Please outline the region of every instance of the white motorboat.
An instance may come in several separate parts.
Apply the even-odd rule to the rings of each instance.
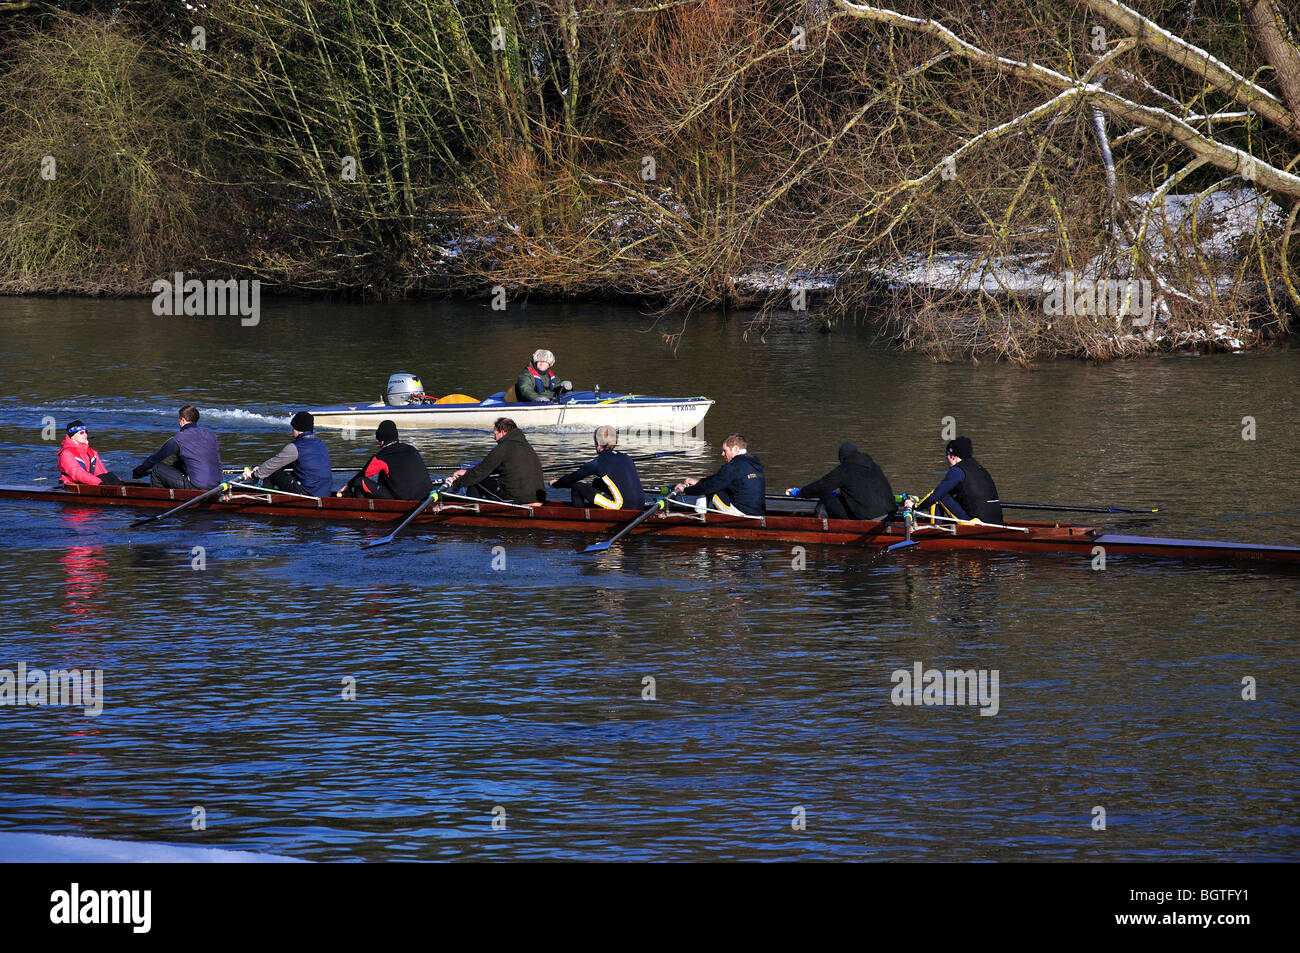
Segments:
[[[490,431],[496,418],[511,417],[521,429],[585,430],[608,424],[623,432],[686,433],[696,430],[715,401],[702,396],[683,398],[573,390],[550,402],[510,402],[502,391],[480,401],[458,393],[435,399],[425,394],[420,379],[408,374],[395,374],[390,379],[387,398],[382,401],[331,406],[311,409],[316,428],[363,431],[374,428],[384,419],[393,419],[400,430],[464,429]]]

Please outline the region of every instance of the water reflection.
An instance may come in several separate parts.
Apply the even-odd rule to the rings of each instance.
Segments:
[[[981,554],[953,554],[942,554],[926,567],[928,584],[918,593],[917,606],[932,619],[948,626],[955,637],[986,637],[996,626],[1003,610],[1001,578],[1009,567],[999,558]]]
[[[105,590],[110,578],[104,546],[97,544],[70,545],[60,552],[58,563],[63,573],[64,619],[60,627],[72,632],[80,631],[92,619],[101,615],[105,609]],[[100,514],[81,510],[64,510],[60,515],[60,523],[75,536],[94,533],[101,524]]]
[[[65,610],[72,617],[95,615],[103,608],[104,590],[109,578],[103,546],[90,545],[69,547],[60,556],[59,561],[65,575]]]

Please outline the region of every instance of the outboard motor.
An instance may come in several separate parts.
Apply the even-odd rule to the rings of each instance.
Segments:
[[[397,407],[425,403],[426,399],[422,383],[417,376],[407,373],[397,373],[390,376],[384,401],[386,405]]]

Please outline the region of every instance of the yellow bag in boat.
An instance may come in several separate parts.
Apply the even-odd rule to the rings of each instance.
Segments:
[[[452,394],[436,399],[435,404],[450,404],[479,403],[479,399],[463,394]]]

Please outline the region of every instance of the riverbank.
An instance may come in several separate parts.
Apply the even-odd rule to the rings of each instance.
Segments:
[[[996,30],[1040,17],[1021,0],[1000,0],[980,17],[959,4],[935,14],[966,43],[960,71],[925,36],[901,47],[894,41],[922,21],[841,2],[798,13],[793,40],[785,8],[713,1],[636,10],[598,4],[585,12],[429,0],[383,14],[376,8],[319,14],[300,4],[270,0],[254,9],[225,5],[196,12],[188,29],[150,5],[112,20],[48,11],[0,20],[0,125],[13,130],[0,156],[0,292],[149,294],[160,276],[261,283],[270,292],[344,295],[366,300],[488,295],[495,309],[523,300],[635,300],[681,320],[711,309],[739,310],[756,338],[779,324],[825,329],[866,321],[899,346],[942,359],[999,359],[1021,364],[1068,355],[1096,360],[1188,348],[1255,349],[1284,334],[1300,313],[1299,178],[1288,170],[1300,124],[1242,75],[1262,75],[1271,47],[1210,18],[1165,17],[1183,45],[1174,61],[1204,66],[1189,80],[1128,56],[1156,32],[1152,21],[1114,25],[1129,36],[1110,52],[1125,68],[1095,76],[1080,55],[1066,0],[1052,31]],[[1043,65],[1007,73],[1008,56]],[[1241,75],[1233,83],[1214,79],[1227,62]],[[1253,112],[1235,108],[1245,89]]]
[[[917,350],[947,362],[977,359],[989,354],[1021,364],[1056,358],[1099,360],[1184,351],[1248,351],[1267,347],[1292,336],[1292,325],[1284,313],[1270,312],[1266,289],[1256,284],[1224,291],[1219,309],[1193,319],[1170,305],[1171,295],[1153,290],[1149,280],[1110,282],[1069,271],[1057,277],[1045,269],[1045,254],[1016,262],[983,262],[975,255],[949,255],[927,262],[912,258],[874,268],[869,277],[858,277],[854,309],[844,309],[836,297],[854,281],[843,276],[795,271],[753,271],[725,278],[717,298],[698,308],[727,313],[757,340],[776,328],[814,333],[833,333],[842,322],[867,325],[902,350]],[[671,288],[630,290],[617,284],[571,293],[525,279],[486,286],[481,275],[464,269],[447,244],[433,246],[432,260],[399,291],[341,286],[305,288],[279,283],[246,267],[235,272],[199,267],[179,274],[201,283],[258,282],[258,294],[273,298],[365,301],[467,301],[492,312],[517,311],[532,304],[608,304],[637,308],[663,319],[665,338],[677,342],[692,315],[675,311]],[[0,296],[122,298],[168,298],[168,316],[175,277],[124,274],[89,283],[0,282]],[[990,305],[1003,317],[990,322]],[[203,317],[202,305],[192,316]]]

